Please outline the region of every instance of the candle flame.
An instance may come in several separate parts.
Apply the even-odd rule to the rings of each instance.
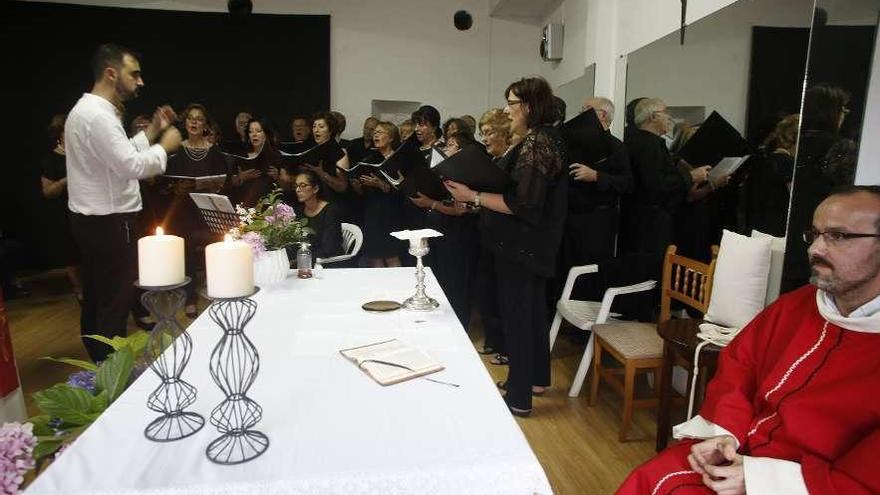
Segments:
[[[160,236],[164,234],[164,231],[161,226],[158,226],[156,229],[155,234],[158,236]]]
[[[230,242],[232,241],[232,237],[229,233],[225,234],[224,239],[225,242]]]

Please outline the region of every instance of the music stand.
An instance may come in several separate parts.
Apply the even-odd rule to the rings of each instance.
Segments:
[[[189,193],[195,203],[210,231],[215,234],[226,234],[232,229],[239,226],[240,219],[228,197],[223,195],[206,193]]]

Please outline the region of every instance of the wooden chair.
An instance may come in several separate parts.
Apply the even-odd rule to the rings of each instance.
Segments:
[[[612,304],[617,296],[653,290],[656,286],[656,280],[650,280],[635,284],[617,287],[611,287],[605,290],[602,301],[588,301],[572,299],[572,294],[575,283],[578,277],[589,274],[596,274],[599,270],[598,264],[571,267],[562,294],[556,305],[556,311],[550,332],[550,350],[552,351],[563,319],[580,330],[590,331],[594,325],[610,322],[617,322],[620,315],[611,311]],[[594,334],[590,332],[585,349],[573,382],[569,391],[569,397],[577,397],[585,380],[594,352]]]
[[[640,373],[652,373],[657,383],[663,382],[664,341],[657,333],[657,324],[634,322],[613,322],[593,325],[592,329],[595,335],[593,370],[591,381],[590,404],[595,404],[600,380],[604,379],[615,389],[623,395],[624,400],[619,440],[626,442],[634,408],[655,407],[659,404],[659,395],[637,399],[635,395],[635,376]],[[658,324],[671,319],[671,300],[675,299],[703,313],[707,310],[710,296],[717,252],[717,247],[713,247],[711,264],[707,264],[678,255],[675,246],[668,246],[664,260],[661,293],[661,309]],[[623,366],[607,367],[602,364],[603,354],[608,354]]]

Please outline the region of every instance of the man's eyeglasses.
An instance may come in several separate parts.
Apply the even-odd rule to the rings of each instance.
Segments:
[[[301,190],[313,187],[312,184],[306,183],[296,183],[295,186],[295,190]]]
[[[831,231],[820,232],[814,229],[805,230],[802,235],[804,241],[808,244],[812,244],[820,235],[826,243],[835,244],[845,240],[860,238],[870,238],[868,237],[880,238],[880,234],[854,233]]]

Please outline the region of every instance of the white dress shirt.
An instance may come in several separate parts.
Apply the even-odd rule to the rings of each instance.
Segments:
[[[69,209],[73,212],[85,215],[102,215],[135,212],[143,209],[138,180],[164,173],[167,162],[167,153],[159,144],[151,146],[143,131],[129,140],[113,104],[104,98],[90,93],[85,93],[70,112],[65,124],[65,150],[67,166]]]

